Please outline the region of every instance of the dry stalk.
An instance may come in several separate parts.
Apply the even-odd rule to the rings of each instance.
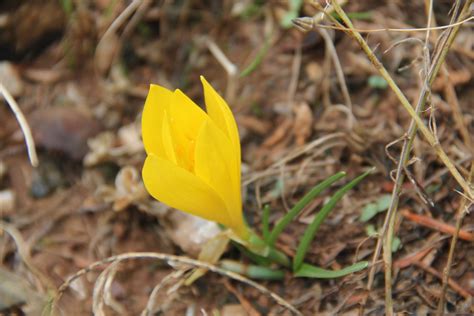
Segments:
[[[4,231],[11,236],[15,243],[19,255],[25,265],[30,271],[40,282],[40,286],[45,286],[48,291],[54,292],[55,286],[53,281],[46,275],[41,272],[32,262],[30,245],[26,242],[18,229],[14,226],[3,221],[0,221],[0,232]]]
[[[37,167],[39,163],[34,141],[30,128],[26,119],[17,103],[9,92],[4,85],[0,82],[0,92],[3,96],[13,112],[19,124],[24,136],[25,141],[30,162],[33,167]]]
[[[261,285],[239,274],[223,269],[211,264],[201,261],[182,256],[171,255],[167,254],[151,252],[132,252],[109,257],[93,263],[87,267],[80,270],[69,278],[60,286],[56,295],[52,303],[52,311],[54,313],[63,294],[74,280],[104,265],[121,262],[125,260],[138,259],[151,259],[164,261],[171,265],[182,264],[205,269],[243,283],[253,287],[263,294],[269,296],[279,304],[296,315],[301,316],[303,314],[280,296]]]
[[[332,58],[337,77],[340,85],[341,91],[345,101],[345,105],[349,108],[352,115],[352,102],[350,96],[345,79],[342,67],[334,45],[333,40],[330,35],[328,31],[324,29],[316,29],[323,38],[325,42],[327,52],[329,53]],[[351,115],[352,119],[354,117]]]
[[[351,28],[354,32],[361,33],[367,33],[390,32],[409,33],[427,31],[439,31],[448,29],[460,26],[470,21],[474,20],[472,16],[448,25],[439,26],[435,27],[415,28],[387,28],[369,29]],[[346,32],[348,27],[331,25],[316,23],[318,22],[310,21],[311,26],[305,27],[305,29],[310,28],[319,28],[324,29],[337,30]],[[319,4],[312,3],[312,5],[318,8],[320,7]],[[471,56],[469,52],[465,52],[470,56]],[[298,21],[301,22],[301,17]]]
[[[462,176],[455,166],[451,161],[439,143],[436,137],[424,123],[416,111],[385,68],[375,55],[364,39],[361,34],[354,30],[352,23],[346,14],[336,1],[331,1],[336,11],[347,26],[345,30],[347,34],[348,34],[356,40],[368,57],[371,62],[383,78],[387,81],[388,85],[395,93],[397,97],[414,122],[416,123],[417,127],[443,163],[449,170],[452,175],[470,198],[474,198],[474,192],[470,185]],[[436,70],[433,73],[437,74],[440,66],[439,63],[434,65]],[[460,30],[456,27],[452,29]],[[471,1],[466,2],[471,4]],[[425,86],[424,90],[427,90]]]
[[[449,250],[448,257],[445,268],[443,270],[442,281],[442,285],[441,296],[438,305],[437,311],[437,315],[441,316],[444,315],[445,297],[447,289],[449,282],[449,277],[454,256],[455,249],[458,238],[463,220],[470,207],[467,203],[467,198],[463,195],[457,214],[457,218],[456,222],[455,231],[452,237]],[[474,177],[474,160],[471,164],[470,174],[468,178],[471,182]],[[472,202],[469,204],[472,205]]]
[[[435,57],[429,72],[426,77],[415,111],[409,102],[383,66],[378,60],[361,35],[357,32],[349,19],[337,2],[332,1],[333,7],[347,26],[344,30],[350,35],[355,38],[376,68],[388,83],[412,118],[408,133],[408,137],[404,144],[398,166],[397,171],[397,180],[392,193],[392,202],[385,221],[383,229],[382,238],[379,238],[374,255],[373,262],[376,262],[380,253],[383,237],[387,236],[384,240],[386,241],[385,254],[386,288],[386,311],[387,315],[392,315],[393,309],[391,295],[391,242],[393,235],[396,210],[398,206],[398,198],[404,178],[403,171],[407,162],[408,162],[414,137],[418,127],[443,162],[458,182],[466,191],[468,195],[472,198],[472,190],[470,186],[462,177],[440,146],[435,135],[425,126],[419,116],[419,114],[424,107],[429,93],[429,88],[437,74],[444,60],[448,50],[458,32],[460,23],[455,21],[457,14],[453,14],[453,18],[450,25],[454,25],[449,31]],[[369,273],[368,290],[372,287],[375,271],[375,266],[374,264]],[[470,7],[467,3],[462,11],[465,12]],[[435,29],[428,24],[427,30]],[[459,9],[460,1],[458,1],[456,8]],[[428,23],[432,23],[430,18]],[[459,20],[463,15],[461,13]]]
[[[186,272],[183,270],[178,270],[169,274],[162,279],[153,289],[149,296],[147,304],[144,310],[142,311],[141,316],[150,316],[155,315],[156,311],[155,310],[155,303],[158,297],[158,294],[163,287],[169,283],[174,280],[174,281],[178,280],[179,285],[183,284],[183,274]]]
[[[228,59],[228,58],[215,42],[211,38],[206,38],[205,43],[207,47],[212,54],[225,70],[228,76],[227,85],[225,93],[225,98],[229,104],[233,104],[236,98],[238,88],[239,78],[238,76],[239,72],[238,67]]]

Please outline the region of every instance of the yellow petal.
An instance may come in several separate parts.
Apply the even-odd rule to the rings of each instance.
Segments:
[[[232,219],[232,225],[229,227],[239,231],[244,224],[243,221],[241,197],[240,184],[240,169],[237,168],[237,157],[230,141],[222,131],[208,118],[203,125],[200,131],[196,142],[195,153],[195,167],[194,171],[197,176],[201,178],[215,190],[226,203],[229,215]]]
[[[170,105],[174,101],[173,93],[167,89],[157,85],[150,85],[149,93],[146,99],[144,109],[142,115],[142,136],[145,149],[148,154],[153,153],[158,156],[165,157],[164,147],[161,135],[162,131],[163,113]]]
[[[194,168],[194,148],[197,135],[204,121],[208,117],[206,113],[183,93],[179,89],[173,92],[173,101],[169,111],[169,118],[171,126],[174,146],[177,158],[178,165],[192,172]]]
[[[174,146],[173,141],[171,128],[168,115],[166,111],[163,113],[162,132],[161,136],[162,140],[163,150],[166,156],[162,157],[167,159],[175,164],[177,164],[177,160]],[[155,136],[159,138],[159,135]]]
[[[156,199],[172,207],[208,220],[217,222],[223,225],[230,227],[232,222],[226,211],[226,205],[217,193],[207,184],[201,179],[184,169],[179,167],[167,160],[159,157],[153,154],[147,156],[142,172],[142,175],[145,186],[150,194]]]
[[[214,122],[229,138],[234,148],[235,153],[238,155],[239,167],[240,170],[240,157],[241,153],[240,144],[240,140],[237,125],[235,121],[234,117],[229,107],[226,102],[214,89],[207,81],[202,75],[201,77],[201,81],[203,85],[205,97],[206,109],[208,114]]]

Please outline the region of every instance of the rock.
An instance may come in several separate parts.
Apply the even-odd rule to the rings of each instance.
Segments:
[[[17,97],[21,95],[24,89],[23,83],[16,68],[9,62],[0,62],[0,81],[10,93],[13,97]]]

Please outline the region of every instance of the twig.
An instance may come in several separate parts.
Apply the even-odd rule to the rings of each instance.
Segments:
[[[457,217],[455,230],[453,236],[451,240],[450,246],[447,263],[443,270],[442,283],[442,287],[440,300],[438,305],[437,314],[440,316],[444,314],[445,297],[449,281],[449,277],[454,256],[454,253],[457,241],[461,236],[461,230],[460,232],[462,222],[469,208],[467,204],[467,199],[463,196],[457,213]],[[474,160],[471,165],[469,180],[470,182],[474,177]]]
[[[448,283],[450,287],[466,299],[471,297],[472,293],[466,290],[456,282],[453,279],[449,278]],[[417,266],[421,268],[427,272],[435,276],[440,279],[442,279],[443,275],[439,272],[433,268],[421,262],[417,262],[416,265]]]
[[[225,98],[229,104],[233,104],[235,100],[238,86],[239,72],[238,68],[235,64],[231,62],[219,47],[212,39],[206,38],[205,42],[209,50],[225,70],[227,72],[228,78],[227,85],[225,93]]]
[[[42,286],[46,286],[48,291],[54,291],[55,287],[54,282],[47,276],[40,271],[37,267],[33,265],[31,255],[31,250],[29,245],[25,241],[19,230],[14,226],[10,224],[0,221],[0,231],[4,231],[9,234],[14,241],[19,255],[23,261],[25,265],[31,272],[41,283]]]
[[[61,297],[73,281],[89,272],[106,264],[117,263],[125,260],[138,259],[152,259],[164,261],[172,265],[183,264],[206,269],[212,272],[219,274],[246,284],[255,288],[263,294],[270,296],[273,299],[279,304],[298,316],[302,316],[302,313],[281,297],[263,286],[239,274],[223,269],[211,264],[186,257],[182,256],[178,256],[160,253],[148,252],[132,252],[109,257],[93,263],[87,267],[78,271],[78,272],[70,277],[60,286],[52,304],[53,312],[54,312]]]
[[[111,36],[111,34],[115,34],[118,30],[123,24],[140,6],[143,0],[135,0],[129,4],[111,24],[104,34],[103,35],[99,42],[97,46],[99,46],[102,41],[109,36]]]
[[[455,89],[450,79],[448,71],[445,66],[444,68],[443,66],[442,71],[444,77],[445,87],[444,91],[445,91],[446,102],[450,105],[453,113],[453,118],[455,122],[456,126],[471,154],[474,153],[474,150],[470,134],[468,130],[465,125],[463,118],[462,113],[456,93]]]
[[[395,220],[396,209],[398,205],[398,197],[403,179],[403,168],[408,160],[411,146],[418,127],[422,133],[461,186],[465,189],[468,195],[472,197],[472,190],[469,185],[462,177],[440,146],[436,138],[423,123],[418,114],[425,104],[428,94],[428,88],[434,79],[459,29],[457,26],[451,29],[439,52],[435,55],[433,63],[429,73],[426,77],[426,84],[424,84],[415,111],[409,102],[362,37],[358,32],[354,31],[354,27],[344,11],[340,8],[336,2],[332,1],[334,7],[348,28],[346,32],[356,39],[373,64],[394,91],[404,107],[412,118],[408,134],[408,139],[405,143],[402,150],[401,157],[397,170],[397,180],[392,193],[392,202],[384,224],[382,239],[379,238],[374,255],[373,262],[377,261],[380,251],[382,240],[386,241],[385,254],[386,288],[386,299],[391,303],[391,252],[389,242],[391,238],[393,230],[393,224]],[[372,268],[369,273],[368,288],[370,290],[374,281],[375,268]],[[391,304],[386,304],[386,312],[389,316],[393,312]],[[467,3],[462,11],[464,12],[469,6]],[[453,20],[458,16],[453,13]],[[459,8],[459,0],[456,7]]]
[[[25,141],[30,162],[33,167],[37,167],[39,163],[34,141],[31,131],[26,119],[17,103],[9,92],[4,85],[0,82],[0,92],[3,96],[13,112],[19,124],[24,136]]]
[[[155,303],[158,297],[159,291],[166,285],[171,281],[174,280],[179,279],[179,284],[182,284],[182,277],[185,272],[185,270],[178,270],[169,274],[162,279],[153,289],[149,296],[147,304],[144,310],[142,311],[141,316],[151,316],[155,314]]]
[[[334,6],[336,11],[347,26],[346,32],[356,40],[368,57],[371,62],[381,75],[387,82],[390,87],[395,93],[402,105],[414,121],[420,131],[441,160],[446,166],[450,172],[469,197],[474,198],[474,193],[469,183],[468,184],[451,161],[431,131],[425,125],[420,117],[383,65],[375,55],[362,36],[354,30],[352,23],[340,6],[338,5],[336,1],[332,0]],[[440,65],[435,69],[437,74]],[[470,0],[466,3],[470,3]]]
[[[341,65],[332,39],[327,30],[321,29],[317,29],[317,30],[323,38],[326,46],[332,58],[336,73],[341,89],[345,102],[346,106],[348,106],[352,114],[352,102],[350,96],[345,79],[344,73]],[[350,118],[353,119],[353,114]]]
[[[120,38],[122,41],[130,36],[131,32],[132,32],[141,20],[147,11],[152,2],[151,0],[141,0],[144,2],[139,3],[139,5],[135,13],[131,18],[129,22],[124,29],[123,33],[121,34],[121,38]]]
[[[413,213],[406,209],[400,211],[401,215],[402,215],[407,219],[416,223],[436,230],[448,234],[453,235],[457,232],[457,227],[454,227],[443,222],[426,216]],[[474,234],[464,230],[460,230],[462,231],[458,231],[459,238],[468,241],[474,241]],[[464,210],[465,206],[465,202],[462,208]]]
[[[409,33],[414,32],[423,32],[437,30],[444,30],[461,26],[465,23],[470,21],[474,19],[474,17],[469,17],[463,20],[447,25],[439,26],[435,27],[415,28],[389,28],[367,29],[351,28],[354,32],[361,33],[366,33],[389,32],[405,32]],[[305,30],[315,28],[330,29],[334,30],[347,31],[347,27],[340,26],[330,25],[315,23],[314,22],[312,17],[304,17],[302,18],[298,18],[293,21],[299,28]]]
[[[298,81],[300,74],[302,58],[302,43],[300,42],[297,46],[295,50],[295,55],[294,55],[292,64],[291,69],[291,75],[290,82],[288,88],[287,99],[288,103],[288,107],[293,108],[294,104],[294,98],[297,90],[298,82]],[[290,113],[292,112],[290,108]]]

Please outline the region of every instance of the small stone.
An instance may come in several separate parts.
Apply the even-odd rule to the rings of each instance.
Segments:
[[[0,191],[0,214],[4,216],[9,214],[14,210],[15,202],[15,195],[13,191],[11,190],[4,190]]]
[[[9,62],[0,62],[0,83],[2,83],[8,91],[13,97],[17,97],[21,95],[23,91],[24,87],[23,83],[18,72],[14,66]]]
[[[245,310],[241,305],[235,304],[228,304],[230,305],[225,305],[222,309],[221,315],[224,316],[246,316],[248,315]]]

